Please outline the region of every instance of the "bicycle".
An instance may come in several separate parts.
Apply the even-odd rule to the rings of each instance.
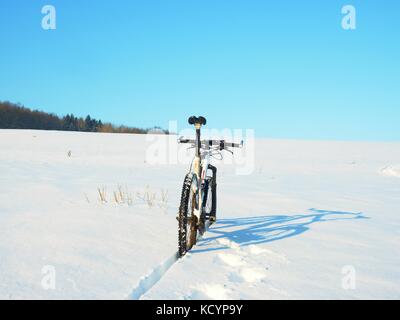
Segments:
[[[210,157],[216,158],[217,153],[221,157],[217,160],[222,160],[222,151],[234,152],[228,148],[243,147],[243,140],[240,144],[227,142],[224,140],[201,140],[201,127],[207,124],[204,117],[197,117],[193,116],[188,119],[189,125],[194,125],[196,132],[196,139],[179,138],[177,143],[184,143],[191,144],[191,148],[195,148],[195,155],[192,161],[189,172],[186,174],[183,185],[179,210],[177,217],[178,223],[178,239],[179,257],[184,256],[196,243],[198,235],[202,235],[209,226],[216,222],[217,196],[217,183],[216,178],[217,172],[217,168],[210,164]]]

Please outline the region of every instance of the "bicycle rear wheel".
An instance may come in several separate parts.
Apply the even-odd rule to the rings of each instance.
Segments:
[[[181,201],[179,209],[178,222],[178,246],[179,256],[182,257],[195,245],[197,237],[197,224],[198,226],[197,218],[194,214],[194,210],[196,206],[197,200],[197,194],[193,191],[192,186],[194,182],[192,177],[189,173],[185,178],[182,190]]]

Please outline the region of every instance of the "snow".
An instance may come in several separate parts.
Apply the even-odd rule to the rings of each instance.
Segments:
[[[382,175],[394,177],[400,177],[400,165],[389,165],[391,166],[387,166],[381,169],[380,171]]]
[[[150,140],[144,135],[60,132],[24,130],[0,130],[0,299],[300,299],[400,299],[400,143],[372,142],[308,141],[256,139],[254,171],[248,175],[237,175],[234,164],[216,163],[218,167],[218,222],[210,228],[190,254],[181,259],[176,258],[177,234],[175,216],[178,208],[182,183],[189,165],[181,163],[156,164],[148,159]],[[55,270],[55,287],[46,285],[49,272]],[[155,137],[172,143],[177,137]],[[104,194],[107,202],[99,200],[99,191]]]

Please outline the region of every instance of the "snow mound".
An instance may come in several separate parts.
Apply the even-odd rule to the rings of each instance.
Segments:
[[[400,177],[400,165],[390,165],[385,167],[380,170],[380,173],[385,176],[398,177]]]

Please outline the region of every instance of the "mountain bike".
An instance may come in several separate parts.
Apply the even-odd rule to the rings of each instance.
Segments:
[[[189,125],[194,125],[196,132],[196,139],[189,139],[182,137],[178,138],[178,143],[192,144],[190,148],[195,148],[195,155],[192,161],[189,172],[186,174],[183,185],[179,210],[177,217],[178,223],[178,237],[179,257],[184,256],[196,243],[198,236],[203,234],[207,228],[209,226],[216,222],[217,198],[217,168],[210,163],[211,157],[223,160],[222,151],[227,151],[233,154],[233,152],[230,148],[239,148],[243,146],[243,140],[240,144],[228,142],[224,140],[201,140],[201,127],[207,124],[204,117],[197,117],[193,116],[188,119]]]

